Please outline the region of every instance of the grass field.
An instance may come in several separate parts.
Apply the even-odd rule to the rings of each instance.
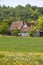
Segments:
[[[13,37],[9,36],[10,37],[6,36],[4,36],[2,37],[1,35],[0,40],[0,51],[4,51],[17,52],[43,52],[43,38],[39,38],[38,36],[38,38],[34,38],[33,36],[33,38],[29,37],[15,37],[11,36]]]
[[[20,37],[6,36],[2,36],[4,37],[0,36],[0,65],[43,65],[43,38],[35,37],[37,38],[33,37],[34,38],[28,37]]]

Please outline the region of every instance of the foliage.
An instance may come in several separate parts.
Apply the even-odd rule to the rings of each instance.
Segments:
[[[2,23],[1,25],[0,23],[0,34],[8,34],[9,30],[9,28],[7,24],[6,23]]]
[[[6,5],[0,6],[0,22],[1,22],[5,19],[10,19],[12,16],[13,20],[11,21],[16,20],[25,20],[23,19],[30,20],[28,19],[36,20],[41,16],[39,15],[43,15],[43,7],[40,7],[32,6],[28,4],[24,7],[20,5],[18,5],[18,6],[14,8],[12,7],[7,6],[9,7],[4,6]],[[10,22],[10,21],[9,20],[9,22]]]
[[[11,34],[17,36],[18,36],[18,33],[20,33],[20,30],[18,29],[16,29],[12,31]]]
[[[29,34],[30,34],[31,37],[34,37],[35,33],[35,30],[31,30]]]
[[[38,23],[37,27],[36,28],[38,27],[39,30],[41,28],[42,24],[40,24],[42,20],[43,21],[42,17],[43,17],[43,7],[36,7],[36,6],[32,6],[29,4],[26,5],[24,8],[23,6],[19,5],[17,7],[14,8],[14,7],[10,7],[9,6],[8,7],[4,5],[2,6],[0,5],[0,23],[1,23],[1,25],[3,25],[3,23],[6,23],[8,27],[9,28],[12,22],[15,21],[21,20],[26,22],[28,21],[28,22],[31,22],[34,21],[35,23]],[[0,26],[0,31],[2,26]],[[36,22],[36,21],[38,21]],[[41,18],[41,19],[40,18]],[[40,20],[40,21],[39,21]]]
[[[37,20],[37,25],[34,30],[39,30],[39,32],[41,28],[42,30],[43,26],[43,16],[40,16]]]

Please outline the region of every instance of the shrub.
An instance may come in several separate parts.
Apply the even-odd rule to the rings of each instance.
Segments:
[[[9,26],[5,23],[2,23],[0,26],[0,34],[8,34],[9,30]]]
[[[35,33],[35,31],[33,30],[30,31],[30,36],[33,37],[34,37]]]
[[[11,34],[17,36],[18,36],[18,33],[20,33],[20,30],[18,29],[16,29],[12,31]]]

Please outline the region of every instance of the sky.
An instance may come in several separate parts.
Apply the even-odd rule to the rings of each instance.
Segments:
[[[27,4],[31,4],[33,6],[43,7],[43,0],[0,0],[0,5],[4,5],[8,6],[15,7],[19,5],[25,6]]]

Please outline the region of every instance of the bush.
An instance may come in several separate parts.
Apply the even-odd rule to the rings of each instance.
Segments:
[[[18,36],[18,33],[20,33],[20,30],[18,29],[16,29],[12,31],[11,34],[17,36]]]
[[[9,26],[5,23],[1,23],[3,24],[0,24],[0,34],[8,34],[9,30]]]
[[[30,36],[33,37],[34,37],[35,33],[35,31],[33,30],[30,31]]]

